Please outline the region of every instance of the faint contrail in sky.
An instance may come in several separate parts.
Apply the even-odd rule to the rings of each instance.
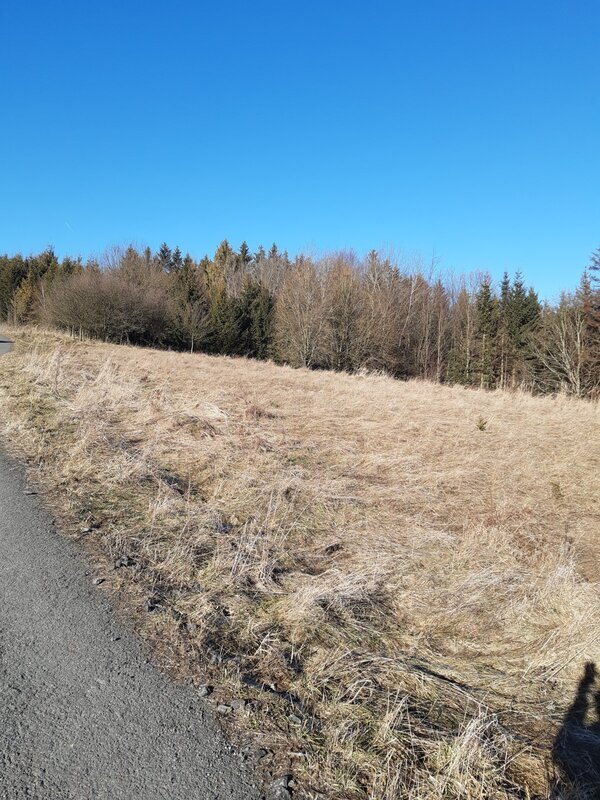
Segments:
[[[74,232],[72,227],[71,226],[68,221],[65,221],[65,224],[68,229],[72,232]]]

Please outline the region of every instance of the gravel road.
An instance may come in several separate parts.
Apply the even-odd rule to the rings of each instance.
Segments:
[[[55,531],[51,517],[42,509],[35,495],[28,494],[21,468],[0,452],[0,799],[5,800],[167,800],[257,800],[260,794],[253,776],[226,744],[207,704],[189,687],[173,684],[148,662],[144,647],[113,615],[109,602],[92,583],[91,569],[76,546]]]

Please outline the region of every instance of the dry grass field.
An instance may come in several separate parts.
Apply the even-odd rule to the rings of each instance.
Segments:
[[[70,532],[86,543],[109,590],[132,613],[140,633],[153,644],[158,661],[177,676],[215,684],[214,700],[227,708],[224,719],[266,751],[266,769],[291,771],[296,779],[295,797],[348,799],[592,797],[593,790],[557,788],[551,747],[587,661],[600,661],[600,412],[599,405],[565,398],[484,392],[371,376],[313,372],[236,359],[180,354],[81,342],[52,333],[15,329],[16,349],[0,360],[0,434],[11,449],[27,457],[32,475]]]

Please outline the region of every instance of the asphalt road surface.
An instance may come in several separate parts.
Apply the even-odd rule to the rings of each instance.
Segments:
[[[184,800],[256,800],[260,796],[255,778],[224,740],[207,704],[189,687],[173,684],[148,662],[144,647],[112,614],[109,602],[92,583],[92,571],[77,547],[54,530],[51,517],[41,509],[36,496],[28,494],[21,468],[0,452],[0,799],[5,800]]]

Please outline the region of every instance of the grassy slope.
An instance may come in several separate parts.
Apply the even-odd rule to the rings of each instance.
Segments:
[[[1,434],[26,455],[70,530],[93,527],[86,537],[112,587],[122,594],[163,663],[179,675],[220,681],[215,697],[243,696],[253,702],[237,720],[267,746],[286,753],[306,795],[345,798],[547,796],[550,743],[586,659],[600,659],[600,600],[596,562],[600,524],[594,502],[600,495],[599,406],[565,399],[472,391],[390,379],[293,370],[261,363],[77,342],[55,334],[15,331],[17,350],[0,361]],[[298,701],[240,683],[240,675],[294,696]],[[148,596],[159,605],[153,614],[141,611]],[[122,556],[128,566],[107,569]]]

